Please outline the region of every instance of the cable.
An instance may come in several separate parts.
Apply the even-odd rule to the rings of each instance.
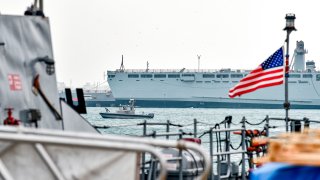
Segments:
[[[230,122],[232,123],[230,124],[236,125],[236,126],[241,124],[241,122],[237,123]]]
[[[313,87],[315,91],[319,98],[319,96],[320,96],[318,92],[315,87],[313,80],[313,78],[311,78],[311,80]]]
[[[266,119],[262,120],[261,122],[257,123],[250,123],[249,121],[245,120],[246,123],[250,125],[261,125],[264,121],[265,123]]]
[[[196,172],[195,176],[198,176],[198,172],[199,174],[198,169],[198,165],[196,160],[192,153],[187,149],[186,150],[191,156],[195,164],[196,168]],[[181,158],[182,158],[182,157],[181,156]]]
[[[230,144],[231,149],[236,150],[237,150],[241,147],[242,143],[243,142],[240,142],[238,147],[236,148],[233,147],[231,143]]]

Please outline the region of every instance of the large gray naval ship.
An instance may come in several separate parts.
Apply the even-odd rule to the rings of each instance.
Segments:
[[[125,103],[132,98],[136,100],[136,105],[142,107],[180,107],[185,108],[192,107],[196,108],[200,107],[209,108],[283,108],[284,96],[284,85],[277,86],[266,88],[232,99],[228,97],[228,93],[229,89],[236,85],[240,80],[248,74],[251,70],[234,70],[230,69],[210,70],[191,70],[182,68],[177,70],[155,69],[125,69],[122,62],[121,68],[114,71],[107,71],[107,79],[113,95],[117,104]],[[297,41],[294,53],[294,60],[291,66],[289,81],[289,100],[291,104],[291,108],[308,109],[320,109],[320,72],[316,70],[315,61],[305,61],[305,55],[307,51],[304,47],[304,41]]]

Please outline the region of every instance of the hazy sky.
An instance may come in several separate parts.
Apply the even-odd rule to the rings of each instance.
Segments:
[[[303,40],[309,52],[306,56],[306,60],[315,60],[316,63],[320,63],[319,33],[320,25],[319,1],[313,0],[304,1],[298,0],[193,0],[95,0],[88,1],[80,0],[44,0],[44,6],[45,14],[50,18],[54,52],[58,81],[62,81],[69,85],[72,80],[72,86],[81,86],[87,82],[104,82],[104,71],[119,69],[121,61],[121,55],[124,54],[124,64],[126,69],[145,69],[148,60],[150,69],[179,69],[183,68],[196,69],[198,65],[197,54],[201,55],[201,69],[215,69],[228,68],[253,69],[270,55],[278,48],[284,44],[286,34],[283,30],[285,23],[285,13],[295,13],[297,18],[295,24],[298,31],[291,33],[290,55],[292,55],[297,40]],[[0,13],[5,14],[21,14],[34,1],[26,0],[0,0]]]

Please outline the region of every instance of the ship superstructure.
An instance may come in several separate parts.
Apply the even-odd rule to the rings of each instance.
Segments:
[[[116,106],[114,97],[113,96],[111,90],[106,87],[108,86],[102,86],[98,84],[96,85],[90,83],[86,83],[82,88],[83,90],[86,107],[93,107],[112,106]],[[67,88],[67,86],[62,82],[58,82],[58,87],[59,97],[65,99],[66,99],[65,88]],[[72,94],[73,101],[78,101],[77,95],[75,90],[71,90]],[[100,83],[103,84],[105,83]]]
[[[252,70],[234,70],[230,69],[210,70],[189,70],[185,69],[175,70],[169,70],[159,69],[155,70],[149,69],[145,70],[131,69],[126,69],[122,68],[115,71],[108,71],[107,74],[108,83],[117,102],[122,103],[133,97],[137,102],[137,106],[152,107],[188,107],[241,108],[283,108],[284,96],[284,85],[271,87],[259,90],[255,92],[244,95],[238,98],[232,99],[228,98],[228,93],[229,89],[239,82],[243,78]],[[293,108],[320,108],[320,72],[315,70],[315,63],[311,61],[306,62],[307,68],[305,70],[305,53],[303,41],[297,41],[297,47],[295,51],[295,56],[294,69],[290,71],[289,84],[289,99]]]

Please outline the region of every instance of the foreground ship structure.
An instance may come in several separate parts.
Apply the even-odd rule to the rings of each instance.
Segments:
[[[210,169],[210,160],[206,152],[197,145],[193,143],[181,141],[164,141],[131,137],[103,136],[86,120],[65,102],[59,99],[55,71],[55,62],[52,49],[49,19],[45,17],[42,8],[42,0],[37,7],[37,1],[25,12],[25,16],[0,14],[0,85],[0,115],[1,119],[0,126],[0,179],[10,180],[43,179],[51,180],[80,179],[122,179],[135,180],[148,175],[155,176],[159,179],[166,179],[167,160],[160,151],[158,147],[167,148],[192,149],[200,153],[204,159],[205,164],[202,173],[197,173],[200,179],[205,179]],[[147,168],[140,169],[141,160],[143,152],[156,157],[155,162],[159,162],[160,166],[156,165],[158,171],[147,174]]]
[[[181,107],[185,108],[192,107],[229,108],[283,108],[284,96],[284,85],[271,87],[259,90],[255,92],[247,94],[237,98],[231,99],[228,96],[229,89],[239,82],[243,78],[252,70],[233,70],[229,69],[213,70],[188,70],[184,68],[179,70],[166,70],[162,69],[152,70],[151,69],[139,70],[124,69],[123,63],[121,68],[117,70],[107,72],[107,79],[116,102],[120,104],[126,102],[131,98],[136,99],[136,105],[142,107]],[[305,55],[307,52],[304,48],[304,41],[297,41],[297,46],[294,53],[294,61],[290,72],[289,83],[289,100],[291,104],[291,108],[304,109],[320,109],[320,72],[316,71],[315,62],[311,61],[305,62]]]

